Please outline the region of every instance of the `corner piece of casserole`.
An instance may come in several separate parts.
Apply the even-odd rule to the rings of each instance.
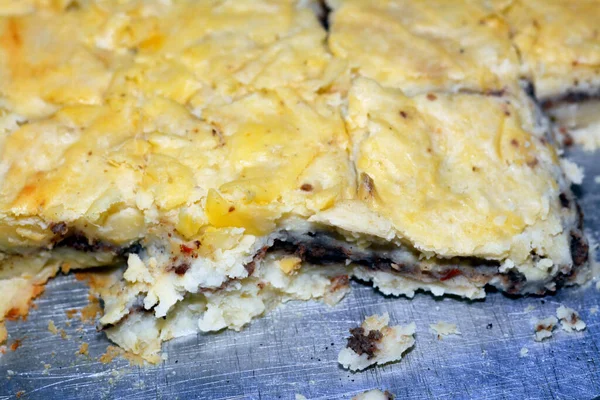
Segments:
[[[104,314],[99,323],[113,342],[152,361],[157,361],[161,342],[178,336],[227,328],[238,329],[284,300],[321,299],[333,305],[347,293],[350,277],[371,282],[385,294],[413,296],[416,290],[474,298],[484,298],[486,285],[514,294],[543,293],[587,279],[588,246],[582,232],[582,216],[563,171],[546,122],[508,70],[470,81],[462,91],[449,89],[444,82],[418,82],[408,91],[379,77],[352,73],[358,60],[331,52],[324,29],[306,1],[179,1],[168,3],[157,1],[85,1],[38,5],[3,13],[0,30],[0,106],[0,285],[15,287],[19,281],[32,292],[60,269],[122,265],[121,280],[103,291]],[[7,316],[24,307],[22,289],[0,302],[0,315]]]

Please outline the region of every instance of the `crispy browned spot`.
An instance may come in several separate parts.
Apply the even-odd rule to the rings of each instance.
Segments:
[[[20,311],[18,308],[14,308],[14,307],[10,309],[9,310],[4,317],[9,320],[15,320],[20,317]]]
[[[576,266],[580,266],[587,262],[589,255],[589,246],[587,242],[581,233],[577,231],[572,230],[570,234],[571,238],[570,248],[572,256],[573,262]]]
[[[349,279],[348,275],[340,275],[330,278],[331,286],[331,291],[334,292],[349,285]]]
[[[248,276],[251,276],[254,272],[256,267],[256,263],[261,260],[265,257],[268,250],[269,250],[269,246],[264,246],[256,253],[251,262],[247,263],[244,267],[248,273]]]
[[[538,165],[539,162],[537,158],[533,158],[533,159],[527,161],[527,165],[531,168],[533,168]]]
[[[15,340],[10,346],[10,350],[14,352],[15,351],[19,348],[22,342],[22,340],[20,339],[15,339]]]
[[[433,101],[437,99],[437,96],[436,95],[432,93],[428,93],[426,97],[427,97],[428,100]]]
[[[364,328],[360,327],[349,329],[352,336],[347,339],[347,347],[354,351],[357,355],[367,354],[368,358],[369,359],[373,358],[377,349],[377,343],[383,338],[383,334],[378,330],[371,330],[366,336],[365,333]]]
[[[63,236],[67,234],[68,230],[67,224],[64,222],[60,222],[56,223],[51,223],[50,225],[50,229],[54,234]]]
[[[194,250],[198,248],[198,246],[196,246],[196,248],[191,247],[185,244],[181,244],[180,247],[180,252],[186,255],[190,255]],[[198,243],[200,242],[198,241],[197,241]]]
[[[367,173],[363,172],[360,175],[359,194],[362,199],[366,200],[366,199],[374,197],[376,190],[374,181]]]
[[[186,263],[182,263],[176,266],[171,266],[168,270],[169,272],[173,272],[178,275],[181,276],[185,274],[190,268],[191,267],[190,264]]]
[[[21,47],[22,43],[22,39],[18,23],[16,19],[12,18],[8,20],[7,27],[7,37],[9,38],[13,45],[15,49]]]
[[[313,186],[307,182],[300,187],[301,190],[309,192],[313,190]]]
[[[80,313],[80,317],[82,322],[94,322],[97,316],[101,315],[102,311],[98,297],[91,294],[87,296],[89,301],[88,305],[82,308]]]

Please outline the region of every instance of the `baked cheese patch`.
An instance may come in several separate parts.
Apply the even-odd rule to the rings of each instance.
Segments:
[[[429,1],[391,0],[378,1],[360,0],[330,1],[333,8],[329,46],[336,56],[348,60],[351,68],[359,75],[371,78],[386,86],[401,88],[406,94],[438,89],[452,90],[461,89],[480,91],[498,91],[515,85],[518,74],[518,58],[509,38],[509,26],[489,7],[485,7],[481,1]]]
[[[425,94],[410,98],[396,90],[384,89],[373,81],[362,79],[356,82],[350,92],[348,118],[356,166],[360,179],[359,196],[377,212],[392,221],[400,236],[412,242],[417,248],[445,256],[470,255],[495,258],[509,253],[512,239],[528,226],[549,218],[551,204],[558,194],[558,187],[546,165],[552,162],[553,152],[530,132],[527,118],[522,117],[521,104],[515,99],[468,94]]]

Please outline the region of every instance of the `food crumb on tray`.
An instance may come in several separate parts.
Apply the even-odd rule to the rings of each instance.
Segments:
[[[527,356],[529,352],[529,351],[526,347],[522,347],[519,353],[519,356],[522,358]]]
[[[536,321],[535,325],[535,329],[534,340],[540,342],[544,340],[552,337],[552,332],[556,327],[558,320],[555,316],[551,316],[546,318],[542,319]]]
[[[565,173],[570,180],[575,184],[579,185],[583,182],[584,174],[584,169],[572,161],[565,159],[561,159],[561,164]]]
[[[402,357],[403,353],[414,345],[414,334],[416,330],[416,326],[413,322],[406,326],[388,326],[389,322],[389,316],[387,312],[382,315],[374,315],[367,317],[360,327],[350,329],[351,337],[348,338],[346,347],[339,352],[338,361],[344,368],[354,371],[362,370],[372,365],[379,364],[383,364],[394,361],[399,361]]]
[[[392,400],[396,397],[388,391],[383,392],[378,389],[373,389],[357,395],[352,398],[352,400]]]
[[[48,323],[48,331],[55,335],[58,334],[58,330],[53,320],[50,320]]]
[[[562,329],[567,332],[580,331],[586,329],[586,323],[580,318],[578,313],[574,310],[570,308],[561,305],[557,310],[556,313],[557,318],[560,320]]]
[[[85,342],[81,344],[79,349],[76,354],[81,355],[87,356],[89,355],[88,351],[89,347],[89,344]]]
[[[440,340],[442,336],[457,335],[461,335],[461,333],[458,329],[456,324],[453,324],[442,321],[439,321],[435,324],[430,324],[429,327],[430,332],[436,335]]]

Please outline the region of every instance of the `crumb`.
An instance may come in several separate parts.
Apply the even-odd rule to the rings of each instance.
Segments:
[[[352,336],[348,338],[347,346],[338,353],[338,362],[345,368],[355,371],[362,370],[374,364],[383,364],[401,359],[404,352],[414,345],[414,335],[416,328],[414,323],[404,326],[388,326],[390,316],[386,313],[381,316],[375,315],[366,318],[360,327],[354,328],[350,330]]]
[[[140,381],[135,382],[133,386],[137,389],[144,389],[146,386],[145,382],[142,380],[138,380]]]
[[[575,163],[571,161],[566,159],[561,159],[561,165],[565,174],[570,181],[575,184],[579,185],[583,182],[584,174],[584,170],[579,166]]]
[[[66,310],[65,313],[68,319],[72,319],[78,311],[77,309],[69,309],[71,310]]]
[[[598,311],[598,306],[594,306],[589,309],[591,310],[589,310],[591,315],[595,315]]]
[[[15,351],[19,348],[22,342],[22,340],[20,339],[15,339],[11,345],[10,346],[10,350],[14,352]]]
[[[89,344],[84,342],[85,343],[82,343],[77,353],[78,354],[86,356],[90,355],[89,354],[88,352]]]
[[[55,335],[58,334],[58,329],[57,329],[55,324],[53,320],[50,320],[48,324],[48,331]]]
[[[396,397],[388,391],[383,392],[378,389],[373,389],[362,393],[355,396],[350,400],[392,400]]]
[[[525,312],[528,313],[536,309],[536,307],[532,305],[530,305],[525,308]]]
[[[109,345],[105,353],[100,356],[98,360],[103,364],[107,364],[111,362],[118,357],[122,357],[129,361],[130,365],[141,366],[145,365],[143,358],[137,355],[128,352],[116,346]],[[150,362],[156,363],[160,361],[159,359],[155,360],[150,360]]]
[[[80,317],[82,322],[89,322],[94,323],[97,316],[101,315],[102,311],[100,305],[99,298],[96,296],[91,294],[88,296],[89,304],[82,309],[80,313]]]
[[[553,316],[552,316],[536,321],[535,325],[535,329],[534,340],[540,342],[548,338],[552,337],[552,332],[556,327],[557,322],[558,324],[558,319]]]
[[[437,336],[440,340],[442,336],[457,335],[461,334],[456,325],[442,321],[439,321],[435,324],[429,324],[429,331]]]
[[[526,347],[522,347],[519,353],[519,357],[524,358],[522,357],[526,357],[529,351]]]
[[[5,345],[1,345],[3,346],[0,346],[0,354],[6,354],[6,351],[7,349]]]
[[[61,338],[65,340],[70,339],[70,337],[66,332],[64,329],[60,329],[60,334]]]
[[[570,308],[561,305],[556,312],[557,318],[560,320],[562,329],[567,332],[580,331],[586,329],[586,323],[580,318],[578,313],[574,310]]]
[[[19,391],[15,394],[16,398],[21,398],[26,392],[22,390],[20,391]]]
[[[5,325],[3,321],[0,321],[0,344],[2,344],[7,340],[8,336],[8,334]]]
[[[108,346],[106,352],[100,356],[99,361],[104,364],[107,364],[114,360],[117,357],[122,354],[123,350],[115,346]]]

